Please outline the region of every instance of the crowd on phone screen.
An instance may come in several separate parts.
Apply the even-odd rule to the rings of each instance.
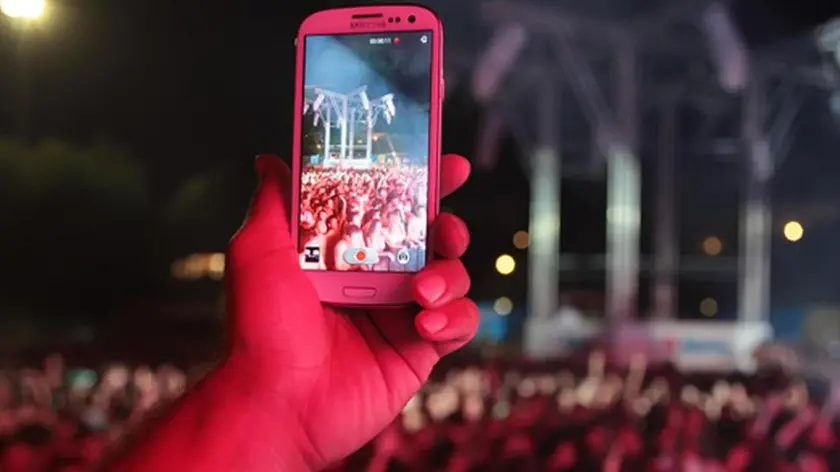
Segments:
[[[305,167],[302,178],[299,250],[302,266],[311,269],[350,270],[389,270],[402,248],[424,250],[426,241],[428,175],[425,167],[408,165],[377,166],[367,169],[331,168],[320,166]],[[377,252],[379,263],[371,266],[348,264],[343,255],[349,248],[366,248]],[[319,247],[320,258],[316,261],[306,259],[306,248]]]
[[[713,471],[817,471],[840,470],[840,428],[830,402],[815,396],[804,383],[779,371],[754,375],[710,375],[681,373],[668,366],[645,366],[642,358],[626,369],[610,365],[598,352],[581,362],[493,365],[468,364],[441,370],[405,408],[400,417],[385,432],[350,458],[331,468],[335,471],[435,471],[456,472],[479,471]],[[52,356],[38,367],[0,370],[0,472],[84,472],[98,461],[106,449],[121,441],[147,418],[149,413],[173,401],[204,373],[206,367],[187,374],[173,366],[149,367],[112,364],[87,377],[68,375],[59,356]]]

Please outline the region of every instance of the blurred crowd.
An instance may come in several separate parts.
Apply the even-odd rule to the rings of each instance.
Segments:
[[[313,165],[304,169],[301,193],[301,216],[300,247],[301,263],[304,268],[339,270],[412,270],[413,264],[424,261],[427,220],[426,201],[428,174],[427,167],[394,164],[375,166],[369,169],[327,168]],[[367,248],[377,254],[378,263],[366,265],[350,264],[344,254],[353,249]],[[398,261],[398,255],[403,248],[409,260]],[[313,257],[312,248],[317,248],[317,257]]]
[[[146,366],[109,365],[97,370],[89,369],[67,369],[61,355],[49,356],[39,368],[0,369],[0,472],[80,472],[88,470],[100,460],[105,450],[121,442],[129,432],[135,430],[153,409],[162,407],[179,397],[186,390],[189,378],[185,372],[171,365],[162,365],[156,369]],[[197,371],[190,374],[190,378],[197,379],[204,374]]]
[[[498,471],[646,471],[654,472],[687,471],[797,471],[816,472],[840,470],[840,424],[835,419],[840,398],[836,391],[816,392],[812,385],[774,368],[754,374],[709,375],[681,373],[668,365],[648,366],[644,357],[637,356],[626,366],[613,365],[597,350],[579,362],[498,365],[470,365],[441,369],[386,431],[351,457],[331,469],[335,471],[441,471],[445,472]],[[173,401],[205,373],[206,367],[187,373],[169,364],[155,368],[114,364],[98,369],[66,369],[61,356],[49,356],[40,367],[0,370],[0,472],[82,472],[90,469],[107,449],[124,441],[151,413]]]
[[[406,407],[400,419],[371,444],[333,469],[337,471],[443,471],[447,472],[510,471],[686,472],[745,471],[765,472],[786,471],[818,472],[840,470],[840,448],[837,442],[840,425],[835,419],[837,398],[775,368],[751,375],[687,374],[668,366],[647,367],[644,357],[635,357],[628,367],[612,366],[597,351],[579,365],[536,365],[501,368],[472,367],[453,369],[429,384]]]

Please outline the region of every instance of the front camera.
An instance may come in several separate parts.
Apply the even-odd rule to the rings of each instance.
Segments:
[[[408,21],[411,23],[414,23],[416,21],[416,17],[412,15],[408,17]]]

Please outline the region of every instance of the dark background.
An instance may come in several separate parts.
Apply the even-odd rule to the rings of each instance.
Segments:
[[[211,281],[188,286],[170,280],[169,264],[189,253],[223,251],[227,240],[239,225],[254,185],[253,156],[266,152],[289,156],[293,95],[294,39],[298,24],[310,12],[345,2],[210,1],[184,0],[176,2],[82,0],[56,3],[44,24],[20,29],[4,18],[0,26],[0,133],[10,138],[0,144],[0,202],[0,304],[3,320],[49,320],[49,326],[70,326],[78,320],[99,324],[137,312],[150,317],[181,299],[217,300],[219,285]],[[528,181],[520,162],[523,149],[509,136],[502,141],[502,160],[493,172],[478,172],[463,190],[443,203],[469,222],[475,241],[465,260],[474,277],[474,297],[485,301],[504,295],[525,302],[525,254],[510,247],[513,233],[528,226]],[[782,207],[822,206],[834,213],[838,175],[837,130],[825,106],[825,96],[813,97],[802,120],[799,153],[810,157],[786,162],[777,197]],[[736,255],[737,228],[738,174],[731,166],[691,161],[679,164],[689,177],[680,186],[688,192],[682,213],[684,250],[696,254],[704,236],[718,233],[725,242],[725,254]],[[840,228],[833,216],[809,233],[809,243],[779,250],[774,295],[786,307],[839,301],[834,275],[840,260],[834,248]],[[564,181],[564,251],[593,254],[603,252],[605,189],[601,181]],[[819,17],[823,2],[778,5],[762,2],[746,2],[735,6],[752,46],[760,49],[800,34]],[[471,155],[482,111],[463,84],[449,96],[444,115],[444,151]],[[478,52],[491,32],[478,30],[471,3],[439,5],[451,46]],[[734,311],[734,276],[720,280],[683,280],[682,312],[695,317],[700,298],[720,297],[722,315]],[[603,274],[594,272],[565,281],[563,289],[603,290]],[[514,252],[520,264],[514,275],[504,278],[492,269],[497,254]],[[610,14],[633,14],[636,2],[626,2]],[[646,219],[643,246],[650,252],[652,233]],[[646,216],[654,203],[646,196]]]

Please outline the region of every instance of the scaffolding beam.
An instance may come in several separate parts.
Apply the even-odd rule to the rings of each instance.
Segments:
[[[608,263],[607,282],[607,320],[610,328],[617,328],[623,324],[636,318],[638,301],[641,204],[641,171],[638,159],[638,116],[637,51],[633,42],[628,41],[617,47],[614,69],[617,125],[612,136],[607,159],[607,252]]]
[[[624,26],[616,22],[600,20],[560,9],[555,6],[550,11],[524,2],[514,2],[502,0],[494,0],[483,3],[482,8],[482,18],[491,23],[500,23],[507,24],[511,22],[527,25],[529,29],[539,33],[550,34],[556,34],[558,26],[571,29],[575,34],[609,45],[621,42],[628,37],[629,33]]]
[[[753,74],[744,95],[742,135],[747,156],[745,168],[746,172],[740,224],[742,254],[739,278],[739,320],[745,322],[764,322],[769,319],[770,309],[770,270],[772,227],[770,203],[770,184],[774,170],[767,128],[767,92],[764,78],[757,74]]]
[[[657,159],[656,194],[655,244],[654,255],[654,280],[651,291],[653,306],[652,314],[654,319],[670,319],[677,316],[678,298],[677,282],[679,250],[678,225],[676,219],[676,207],[677,197],[675,193],[677,176],[675,158],[677,131],[677,121],[676,104],[665,105],[660,114],[659,133],[659,146]]]

